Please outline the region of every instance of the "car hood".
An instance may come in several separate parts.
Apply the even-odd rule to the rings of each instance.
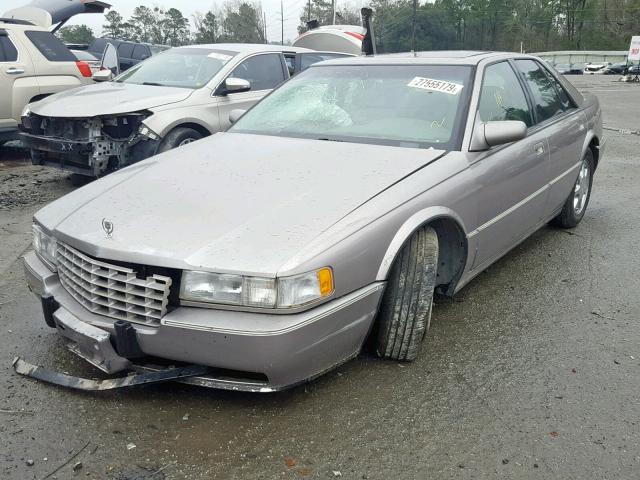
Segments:
[[[31,105],[32,112],[38,115],[50,117],[78,118],[120,114],[148,109],[186,100],[194,91],[190,89],[129,84],[114,82],[106,82],[65,91],[50,96]]]
[[[443,151],[343,143],[241,134],[223,133],[179,148],[124,169],[68,195],[46,207],[36,214],[36,220],[63,241],[94,257],[149,265],[223,272],[240,272],[250,275],[275,276],[282,265],[321,233],[378,194],[442,155]],[[113,225],[113,233],[108,236],[103,227],[103,218]]]

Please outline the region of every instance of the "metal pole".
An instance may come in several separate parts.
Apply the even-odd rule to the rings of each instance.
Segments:
[[[411,48],[411,50],[415,52],[416,50],[416,42],[415,38],[416,28],[417,3],[417,0],[413,0],[413,10],[412,27]]]
[[[266,12],[263,9],[263,25],[264,39],[264,43],[266,44],[268,43],[267,36]]]
[[[336,0],[332,0],[332,25],[335,25],[336,17]]]
[[[308,22],[311,21],[311,0],[309,0],[308,3],[308,20],[307,20]]]
[[[283,4],[283,0],[281,0],[281,45],[284,45],[284,23]]]

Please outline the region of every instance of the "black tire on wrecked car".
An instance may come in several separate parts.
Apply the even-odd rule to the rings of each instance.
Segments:
[[[577,226],[584,216],[589,202],[592,188],[595,163],[593,152],[589,147],[583,158],[579,171],[578,177],[559,215],[553,219],[552,223],[563,228],[573,228]]]
[[[165,152],[203,138],[202,134],[194,129],[186,127],[178,127],[171,131],[164,139],[159,146],[158,153]]]
[[[414,233],[401,250],[392,267],[378,314],[375,344],[376,354],[383,358],[405,361],[412,361],[417,357],[420,345],[430,324],[434,291],[436,281],[438,261],[438,237],[432,227],[424,227]]]

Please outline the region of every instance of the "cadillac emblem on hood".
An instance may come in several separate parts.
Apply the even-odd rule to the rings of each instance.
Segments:
[[[110,239],[114,230],[114,223],[109,220],[103,217],[102,222],[102,227],[105,232]]]

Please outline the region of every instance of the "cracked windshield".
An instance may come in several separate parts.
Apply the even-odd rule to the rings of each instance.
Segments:
[[[343,66],[311,68],[279,89],[245,115],[230,131],[238,132],[339,141],[374,143],[412,147],[430,147],[451,150],[458,140],[460,117],[465,103],[471,67],[462,66],[386,66]]]

